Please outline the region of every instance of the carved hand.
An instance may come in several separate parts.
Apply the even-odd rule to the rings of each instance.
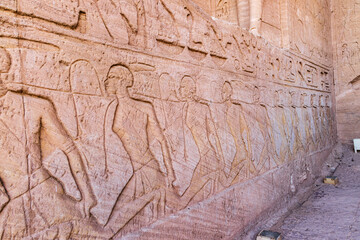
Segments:
[[[95,197],[93,193],[91,192],[92,193],[87,195],[89,196],[84,197],[83,202],[84,200],[84,209],[86,217],[90,217],[90,210],[94,207],[96,206],[97,202]]]
[[[169,174],[168,172],[167,181],[167,186],[168,188],[174,186],[174,181],[175,183],[176,179],[175,175],[171,172]]]

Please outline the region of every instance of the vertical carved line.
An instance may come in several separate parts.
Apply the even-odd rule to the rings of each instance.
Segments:
[[[238,0],[237,3],[238,23],[241,28],[249,29],[250,25],[250,11],[249,0]]]
[[[239,13],[238,2],[240,0],[235,0],[231,3],[233,3],[232,7],[235,8],[235,13],[236,19],[235,19],[238,25],[240,25],[239,17]]]
[[[259,34],[262,20],[263,0],[250,0],[250,31],[252,31],[257,34]]]
[[[110,108],[115,101],[116,100],[114,100],[110,102],[106,109],[105,113],[104,122],[103,127],[104,125],[103,132],[103,140],[104,158],[104,162],[105,166],[104,167],[104,173],[106,177],[109,171],[108,168],[108,156],[107,152],[106,137],[106,126],[107,118],[109,111]]]
[[[113,40],[114,38],[109,29],[106,23],[102,14],[98,5],[98,3],[96,0],[95,3],[96,9],[99,15],[106,30],[109,35]]]
[[[28,204],[29,202],[28,210],[25,206],[26,202],[25,204],[24,198],[22,198],[22,204],[25,218],[26,230],[26,234],[30,234],[31,226],[31,222],[32,220],[29,212],[31,211],[32,207],[31,185],[31,173],[32,175],[31,168],[31,162],[29,158],[30,153],[29,150],[30,149],[28,145],[29,144],[28,139],[28,130],[26,122],[26,113],[25,100],[23,95],[21,95],[21,99],[22,103],[21,107],[22,109],[22,117],[24,129],[25,137],[25,150],[27,165],[27,175],[28,180],[27,185],[28,183]]]
[[[216,9],[217,1],[215,0],[210,0],[210,3],[207,3],[210,5],[209,8],[210,11],[212,16],[215,16],[216,14]]]
[[[281,44],[282,48],[284,48],[289,49],[290,47],[289,25],[289,5],[288,1],[290,0],[280,0],[280,12],[281,30],[281,36],[282,34],[281,40]]]

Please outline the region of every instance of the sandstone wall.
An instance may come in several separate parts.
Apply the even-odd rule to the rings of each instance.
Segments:
[[[295,31],[288,35],[288,50],[281,49],[239,27],[240,23],[232,24],[213,19],[191,1],[133,0],[115,1],[71,0],[53,1],[7,0],[0,2],[0,71],[1,75],[0,122],[1,159],[0,176],[0,235],[5,239],[69,239],[121,239],[217,239],[237,236],[276,209],[285,205],[298,186],[311,183],[335,141],[334,113],[331,59],[318,26],[307,20],[306,27],[296,29],[307,29],[300,40]],[[286,22],[288,33],[300,16],[306,19],[319,16],[308,15],[307,4],[289,0]],[[277,25],[272,24],[267,36],[285,31],[277,17]],[[328,17],[326,8],[320,15],[324,18]],[[269,11],[271,1],[263,1]],[[292,14],[295,7],[303,12]]]
[[[339,139],[343,142],[350,143],[352,139],[360,137],[360,113],[359,115],[360,104],[357,100],[360,93],[359,89],[360,85],[359,79],[360,73],[360,44],[359,46],[360,29],[359,25],[360,21],[360,2],[354,0],[340,1],[332,0],[333,18],[333,26],[332,30],[333,36],[334,62],[334,73],[336,88],[335,86],[337,109],[337,123]]]

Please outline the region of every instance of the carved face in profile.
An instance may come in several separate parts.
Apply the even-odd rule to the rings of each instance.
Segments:
[[[282,91],[280,90],[276,90],[274,96],[274,106],[278,107],[279,106],[281,107],[282,106],[281,97]]]
[[[10,55],[4,48],[0,47],[0,73],[5,73],[9,72],[11,64],[11,60]]]
[[[325,96],[325,107],[330,108],[330,103],[331,105],[330,101],[330,97],[328,96],[329,95]]]
[[[318,106],[320,107],[324,107],[324,105],[323,100],[324,102],[324,96],[322,95],[319,96]]]
[[[310,103],[312,107],[317,107],[316,95],[314,94],[311,95]]]
[[[308,94],[305,93],[301,94],[301,100],[300,98],[301,106],[305,108],[307,107],[306,99],[307,97],[307,95]]]
[[[230,83],[226,81],[223,86],[222,91],[222,97],[223,101],[227,101],[230,100],[233,92],[233,90]]]
[[[122,92],[133,85],[133,76],[129,69],[123,66],[117,65],[111,67],[104,82],[106,92],[110,95],[115,95],[120,92]]]
[[[193,98],[196,92],[196,84],[194,80],[190,77],[186,76],[181,80],[179,91],[179,92],[181,99],[189,99]]]
[[[289,106],[295,108],[297,104],[296,99],[296,92],[294,91],[289,91],[288,100]]]

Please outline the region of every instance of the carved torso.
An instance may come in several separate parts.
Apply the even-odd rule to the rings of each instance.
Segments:
[[[142,104],[141,102],[135,100],[129,99],[121,99],[118,106],[115,114],[113,130],[117,133],[121,140],[132,161],[133,166],[135,171],[139,168],[144,165],[150,161],[154,158],[152,154],[149,149],[148,136],[147,130],[148,118],[149,117],[142,107],[148,107],[146,103]]]

